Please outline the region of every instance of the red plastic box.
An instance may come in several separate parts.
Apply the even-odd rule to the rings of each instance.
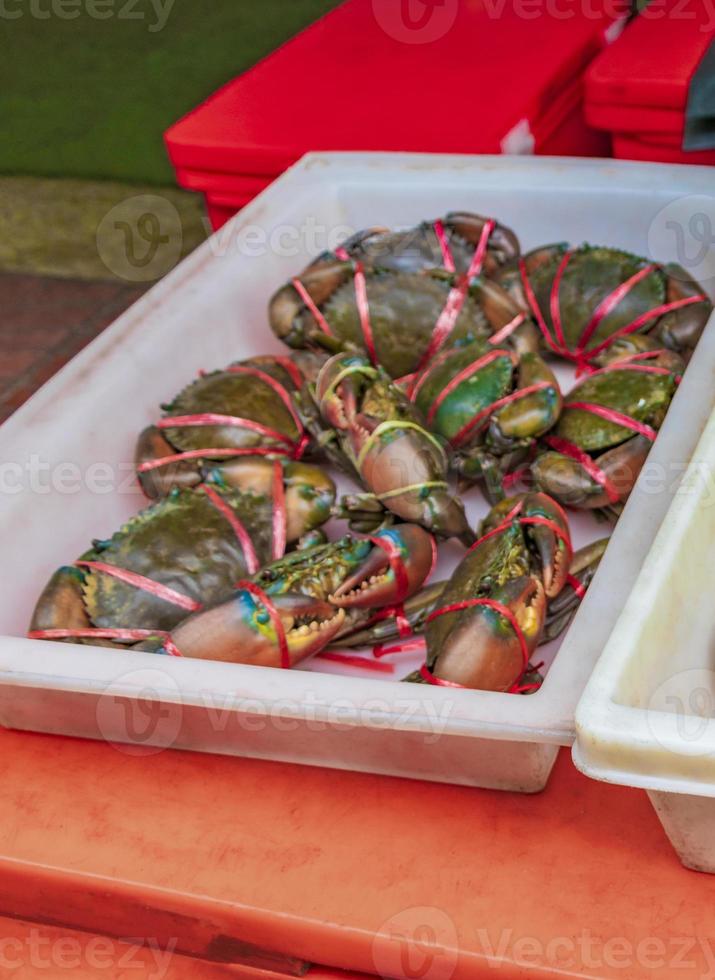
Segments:
[[[204,192],[218,222],[231,207],[236,208],[309,150],[381,150],[465,153],[552,153],[589,156],[608,154],[607,138],[586,125],[582,112],[584,70],[617,30],[617,1],[599,0],[589,6],[588,17],[573,4],[573,17],[556,16],[545,2],[540,10],[531,2],[526,17],[523,0],[468,2],[450,0],[422,8],[419,19],[410,4],[349,0],[223,88],[166,132],[166,145],[180,185]]]
[[[592,126],[612,133],[614,155],[621,158],[678,163],[715,164],[715,150],[692,151],[683,149],[686,110],[693,76],[715,38],[715,18],[706,3],[683,4],[682,0],[659,0],[644,9],[616,42],[597,57],[586,74],[585,105],[586,119]]]

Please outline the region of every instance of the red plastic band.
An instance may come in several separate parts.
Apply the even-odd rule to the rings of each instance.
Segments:
[[[137,466],[137,473],[147,472],[170,464],[193,459],[201,459],[205,457],[220,458],[232,458],[242,456],[271,455],[288,455],[287,450],[276,448],[257,447],[240,449],[220,448],[211,448],[192,450],[144,461]]]
[[[526,313],[519,313],[510,321],[504,326],[490,337],[487,342],[491,345],[495,345],[499,344],[510,336],[526,319]]]
[[[236,514],[228,504],[209,484],[202,484],[201,486],[210,502],[215,508],[226,520],[230,525],[242,549],[247,571],[250,575],[254,575],[259,570],[260,566],[251,537],[245,527]]]
[[[305,305],[314,318],[321,330],[329,336],[333,336],[332,331],[326,319],[318,307],[313,300],[309,292],[302,282],[298,277],[292,277],[291,283]]]
[[[439,352],[431,360],[430,364],[421,371],[417,370],[410,375],[404,376],[403,381],[409,381],[407,392],[409,398],[414,403],[419,392],[429,377],[431,372],[440,365],[446,361],[453,352],[453,350],[448,348]]]
[[[575,352],[579,357],[585,349],[589,341],[604,318],[610,314],[633,288],[641,281],[658,268],[655,264],[648,264],[618,286],[600,302],[584,329],[575,348]]]
[[[320,652],[314,659],[322,659],[343,664],[349,666],[357,667],[375,672],[394,673],[394,665],[358,655],[345,654],[327,650]]]
[[[642,314],[630,323],[616,331],[597,346],[592,348],[587,352],[590,360],[613,344],[615,340],[637,331],[650,320],[658,317],[674,310],[706,300],[706,296],[702,294],[675,301],[658,306]]]
[[[439,244],[442,255],[444,268],[450,273],[454,273],[456,269],[449,245],[446,236],[442,220],[436,220],[433,224],[433,228]]]
[[[74,563],[77,567],[83,567],[107,574],[125,583],[190,612],[194,612],[201,608],[201,603],[180,592],[144,576],[110,564],[96,561],[78,561]]]
[[[435,675],[430,672],[426,664],[422,664],[419,670],[420,675],[429,683],[433,685],[468,690],[465,686],[460,684],[435,677]]]
[[[230,426],[248,429],[282,442],[290,447],[294,446],[293,441],[288,437],[267,426],[249,419],[234,416],[211,413],[200,413],[192,415],[177,416],[162,418],[156,424],[158,429],[164,429],[184,427]]]
[[[547,388],[554,388],[553,383],[544,380],[517,390],[492,403],[479,412],[468,422],[457,433],[449,442],[456,448],[470,435],[472,431],[480,422],[489,417],[492,413],[513,402]]]
[[[420,636],[414,636],[416,637],[406,638],[397,643],[389,644],[378,644],[373,647],[372,652],[373,656],[379,659],[385,656],[398,653],[411,652],[414,650],[424,648],[426,642],[424,637]]]
[[[174,657],[183,657],[183,655],[169,635],[168,637],[164,640],[163,647],[167,654]]]
[[[352,262],[354,277],[354,287],[356,303],[364,342],[372,364],[377,366],[378,362],[371,323],[364,268],[361,262],[352,259],[343,247],[339,247],[335,252],[336,256],[342,260]]]
[[[579,599],[583,599],[587,590],[581,581],[573,575],[569,573],[566,579],[567,584],[571,587]]]
[[[617,503],[620,499],[620,494],[607,475],[597,464],[593,458],[574,444],[562,438],[554,436],[547,436],[543,439],[551,448],[565,456],[579,462],[587,474],[597,483],[603,487],[611,503]]]
[[[76,639],[109,639],[126,640],[132,642],[137,642],[152,637],[164,637],[169,635],[165,631],[145,629],[79,628],[77,629],[49,629],[28,631],[27,637],[31,639],[54,640],[78,638]]]
[[[573,250],[567,250],[564,255],[557,269],[552,285],[550,296],[550,308],[552,321],[557,341],[562,350],[566,350],[567,346],[562,326],[560,305],[559,298],[559,291],[562,278],[566,268],[573,255]]]
[[[526,298],[533,316],[545,341],[552,352],[561,356],[568,357],[573,356],[566,349],[559,346],[552,336],[547,325],[540,308],[527,272],[525,260],[522,256],[519,260],[519,269]]]
[[[284,627],[277,609],[271,600],[261,588],[252,582],[243,580],[237,583],[236,590],[244,590],[259,600],[268,613],[277,636],[280,658],[280,666],[284,669],[290,669],[291,665],[289,648]]]
[[[476,373],[500,357],[507,357],[513,365],[511,352],[503,349],[495,348],[471,362],[455,375],[445,386],[433,401],[427,413],[426,420],[428,424],[432,423],[437,412],[444,401],[457,387]],[[416,390],[417,392],[422,385],[417,385]],[[426,377],[430,370],[424,373]]]
[[[629,416],[602,405],[595,403],[577,401],[564,403],[564,409],[573,409],[588,412],[615,424],[629,429],[643,436],[651,441],[655,440],[657,433],[653,428]]]
[[[512,611],[506,606],[498,601],[486,598],[473,598],[450,604],[434,611],[426,618],[427,625],[439,616],[449,613],[480,606],[492,609],[507,620],[517,636],[523,660],[523,665],[518,680],[529,665],[529,651],[525,636]]]
[[[287,520],[283,469],[281,463],[276,460],[273,465],[272,512],[272,555],[274,561],[282,558],[285,553],[286,547]]]
[[[592,377],[616,371],[629,371],[659,375],[672,375],[678,384],[682,377],[671,369],[661,366],[640,363],[641,361],[659,356],[666,353],[673,353],[665,349],[658,349],[651,351],[637,353],[611,363],[601,368],[596,369],[590,366],[585,369],[589,376]]]
[[[281,355],[271,355],[271,358],[289,374],[293,383],[298,390],[302,387],[305,380],[300,370],[290,357]]]
[[[516,520],[519,524],[546,526],[566,545],[570,560],[572,553],[572,546],[570,535],[556,522],[540,515],[522,516],[523,501],[520,501],[507,515],[501,523],[483,535],[467,549],[465,555],[471,554],[477,548],[487,540],[503,532]]]
[[[386,537],[373,536],[369,536],[368,540],[386,552],[390,567],[395,577],[397,588],[394,604],[398,605],[403,602],[409,592],[409,582],[404,562],[399,547],[390,539]]]
[[[453,330],[466,298],[471,280],[480,273],[486,253],[489,239],[496,225],[495,221],[490,219],[484,224],[478,243],[466,274],[450,290],[444,307],[440,314],[433,330],[431,340],[417,367],[418,372],[422,370],[442,347]]]
[[[246,375],[255,377],[265,383],[276,393],[283,403],[288,411],[299,433],[302,434],[303,430],[303,426],[302,421],[295,408],[290,394],[282,384],[265,371],[255,367],[243,365],[234,365],[227,369],[228,373]]]

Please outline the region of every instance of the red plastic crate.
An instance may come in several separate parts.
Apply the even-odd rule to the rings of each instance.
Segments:
[[[349,0],[228,85],[167,131],[166,142],[173,166],[196,171],[274,177],[309,150],[380,150],[469,153],[534,150],[540,128],[547,122],[555,133],[553,107],[605,44],[605,34],[613,25],[614,3],[603,0],[603,11],[566,18],[549,15],[546,9],[526,19],[517,0],[506,0],[497,17],[492,4],[452,2],[434,6],[434,16],[452,18],[430,29],[443,32],[426,43],[397,17],[398,5],[378,5],[369,0]],[[576,133],[569,152],[584,153],[583,142]]]

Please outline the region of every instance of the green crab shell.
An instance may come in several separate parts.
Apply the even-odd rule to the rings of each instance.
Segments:
[[[194,490],[175,490],[131,519],[108,541],[94,543],[97,560],[140,574],[178,591],[203,604],[220,601],[231,593],[236,582],[248,575],[244,553],[233,529],[202,489]],[[186,610],[98,570],[86,570],[83,597],[93,626],[108,628],[141,628],[169,630],[188,615]],[[215,488],[217,492],[238,517],[250,534],[260,565],[270,560],[272,529],[270,500],[266,497]]]
[[[642,422],[657,430],[662,423],[676,389],[675,375],[658,375],[613,368],[604,373],[585,380],[569,393],[566,402],[589,402],[604,406]],[[623,442],[634,435],[633,430],[584,410],[565,407],[554,430],[554,434],[571,442],[586,451],[599,451]]]
[[[530,573],[530,558],[521,527],[515,523],[506,528],[504,532],[484,541],[473,551],[465,555],[445,587],[439,602],[439,607],[445,607],[468,599],[488,597],[492,589],[503,585],[510,580]],[[427,663],[429,669],[433,666],[447,637],[463,616],[471,614],[466,610],[440,615],[430,622],[425,630],[428,650]],[[500,630],[505,627],[497,615],[495,622]]]
[[[192,382],[175,397],[172,402],[164,406],[164,418],[207,413],[237,416],[261,423],[297,443],[300,434],[293,418],[285,404],[269,384],[255,376],[227,371],[216,371],[201,376]],[[170,427],[162,430],[166,438],[180,452],[206,448],[253,448],[259,446],[274,446],[278,449],[286,449],[286,444],[269,436],[240,426],[217,425]],[[258,358],[239,363],[244,366],[255,367],[274,378],[290,392],[295,387],[288,372],[273,360]]]
[[[430,343],[435,326],[445,305],[451,286],[451,280],[437,276],[403,273],[379,275],[366,273],[366,287],[372,332],[378,361],[394,379],[414,372]],[[335,337],[342,343],[365,349],[360,317],[356,302],[354,283],[352,279],[336,290],[323,307],[322,311]],[[474,296],[466,298],[449,339],[450,344],[470,342],[491,335],[490,327]],[[312,321],[312,315],[305,310],[298,319]]]
[[[600,302],[637,272],[651,263],[647,260],[613,248],[584,244],[574,251],[565,269],[558,293],[562,327],[567,347],[574,350]],[[641,315],[665,302],[665,284],[662,272],[657,267],[633,287],[600,322],[587,344],[587,348],[592,348]],[[551,291],[558,268],[566,251],[566,245],[553,246],[553,256],[531,272],[529,278],[540,309],[552,336],[555,336],[550,304]],[[655,320],[645,322],[641,331],[650,330]]]
[[[512,388],[513,364],[511,356],[505,352],[459,384],[441,403],[428,426],[430,430],[450,440],[478,413],[510,392]],[[430,369],[426,380],[418,390],[416,404],[425,417],[438,396],[457,374],[487,352],[489,348],[485,345],[477,343],[452,349]]]

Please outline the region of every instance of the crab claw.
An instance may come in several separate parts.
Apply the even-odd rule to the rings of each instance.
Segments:
[[[202,481],[200,462],[196,460],[175,460],[176,451],[166,439],[160,429],[155,426],[149,426],[142,431],[138,438],[135,451],[135,464],[137,471],[137,476],[143,491],[151,500],[166,496],[173,487],[195,487]],[[157,465],[158,461],[165,459],[170,461]]]
[[[506,498],[495,505],[484,520],[482,529],[484,533],[500,525],[518,507],[517,517],[525,519],[523,526],[526,535],[538,552],[541,566],[541,575],[547,597],[557,596],[566,582],[573,553],[567,516],[561,506],[546,493],[533,492]],[[550,525],[560,529],[560,533]]]
[[[282,463],[286,518],[286,538],[289,543],[297,540],[308,532],[325,523],[330,515],[330,510],[335,502],[336,489],[333,480],[321,467],[301,462],[290,461]],[[276,461],[260,457],[241,457],[220,466],[221,481],[244,491],[250,491],[268,496],[272,496]]]
[[[554,451],[547,451],[536,458],[531,465],[531,473],[536,485],[565,505],[577,509],[600,509],[627,499],[635,483],[652,445],[645,436],[637,434],[620,445],[606,451],[596,458],[597,465],[608,485],[614,489],[610,497],[602,482],[597,482],[581,463]]]
[[[316,399],[325,420],[337,430],[347,430],[353,424],[358,413],[359,396],[365,384],[372,382],[377,374],[368,358],[359,353],[341,352],[330,358],[322,367],[316,380]]]
[[[331,603],[342,608],[372,608],[385,606],[404,601],[420,589],[431,571],[435,552],[434,538],[418,525],[405,524],[379,531],[372,539],[384,542],[384,546],[376,544],[355,572],[346,579],[330,598]]]
[[[188,617],[171,634],[172,642],[181,654],[186,657],[274,667],[282,667],[279,637],[270,613],[261,600],[245,589],[239,589],[229,600]],[[326,602],[302,595],[286,593],[280,596],[271,597],[270,602],[277,612],[285,637],[291,667],[326,647],[341,628],[345,618],[344,610],[335,608]]]
[[[534,576],[520,576],[493,590],[489,599],[508,608],[513,615],[524,643],[510,621],[499,611],[488,605],[476,605],[454,613],[447,613],[444,618],[453,618],[453,623],[436,652],[436,659],[430,658],[432,641],[430,626],[427,631],[428,658],[434,677],[474,689],[506,692],[521,676],[540,639],[546,615],[546,599],[542,583]],[[525,651],[528,655],[525,663]]]
[[[682,353],[686,357],[690,354],[696,345],[713,310],[713,303],[707,298],[703,298],[702,301],[683,306],[664,315],[657,323],[655,334],[668,347]],[[668,303],[703,295],[703,288],[678,264],[668,264],[664,269],[666,276],[666,298]]]
[[[292,281],[279,289],[270,300],[268,314],[271,327],[276,336],[290,346],[298,348],[303,347],[312,341],[322,345],[328,342],[328,337],[315,320]],[[348,281],[353,274],[350,264],[338,259],[333,255],[326,255],[318,258],[297,277],[303,289],[310,297],[315,306],[321,307],[339,286]]]

